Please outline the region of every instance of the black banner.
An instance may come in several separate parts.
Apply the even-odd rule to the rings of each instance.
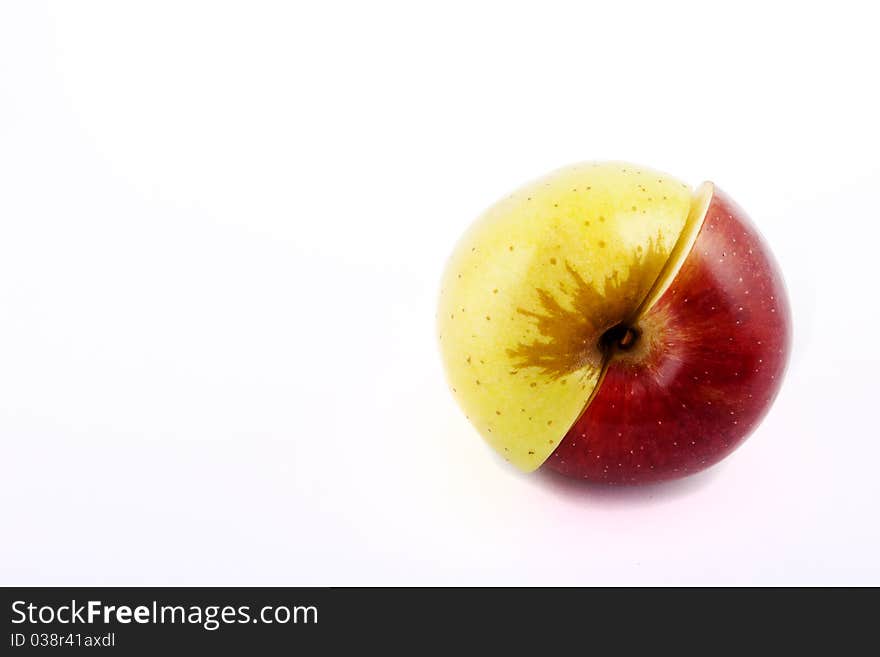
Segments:
[[[834,627],[835,620],[841,624],[833,640],[838,651],[872,626],[875,605],[858,599],[860,592],[875,600],[874,590],[618,589],[438,589],[213,588],[2,588],[4,628],[0,653],[12,655],[50,652],[61,655],[85,650],[119,655],[221,651],[322,654],[355,653],[394,645],[419,655],[430,646],[464,650],[478,640],[499,649],[504,645],[550,652],[562,646],[579,646],[587,653],[599,646],[624,648],[697,645],[699,640],[749,649],[775,639],[782,648],[806,637],[813,639]]]
[[[106,649],[117,654],[152,653],[181,649],[248,649],[273,646],[319,647],[326,644],[332,628],[338,629],[338,608],[334,609],[334,597],[330,589],[168,588],[13,588],[4,590],[6,635],[3,644],[15,654],[51,649],[60,655],[71,649]]]

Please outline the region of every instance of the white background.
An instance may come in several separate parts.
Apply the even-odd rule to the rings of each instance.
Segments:
[[[725,3],[725,8],[704,2],[185,3],[181,2],[8,2],[0,14],[0,584],[880,584],[877,286],[880,188],[876,19],[867,3]],[[638,489],[598,489],[548,475],[521,475],[495,457],[465,420],[446,389],[435,343],[434,309],[443,262],[462,230],[482,209],[523,182],[571,161],[622,158],[661,169],[693,184],[712,178],[749,211],[774,249],[788,281],[794,313],[795,347],[786,383],[772,412],[750,440],[719,467],[681,482]]]

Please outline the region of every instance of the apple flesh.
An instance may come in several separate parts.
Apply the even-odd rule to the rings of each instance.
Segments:
[[[715,189],[693,246],[658,301],[630,326],[620,326],[608,334],[608,361],[603,378],[588,406],[547,461],[545,466],[569,476],[611,483],[647,483],[685,476],[713,465],[734,450],[755,429],[777,395],[783,376],[791,341],[790,314],[782,278],[771,253],[743,211],[721,192]]]

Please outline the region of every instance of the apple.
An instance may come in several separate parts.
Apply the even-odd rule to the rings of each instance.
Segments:
[[[715,464],[742,443],[769,410],[782,382],[791,343],[790,311],[782,276],[767,246],[742,209],[709,182],[695,189],[655,170],[619,162],[571,165],[525,186],[492,206],[471,226],[455,248],[443,275],[438,312],[440,348],[450,388],[470,421],[497,452],[524,472],[544,466],[569,476],[612,484],[639,484],[686,476]]]

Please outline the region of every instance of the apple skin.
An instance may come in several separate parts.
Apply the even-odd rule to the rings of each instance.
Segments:
[[[630,349],[613,349],[608,366],[587,407],[543,465],[567,476],[613,484],[640,484],[672,479],[692,474],[713,465],[737,448],[762,420],[776,396],[784,374],[791,343],[790,311],[784,284],[772,254],[742,209],[716,189],[693,247],[667,289],[634,325],[639,337]]]
[[[450,392],[478,433],[503,458],[526,473],[541,467],[578,417],[595,388],[606,358],[598,342],[606,330],[635,315],[670,259],[693,213],[702,216],[704,196],[675,178],[649,168],[622,162],[587,162],[566,166],[524,185],[491,206],[474,221],[455,246],[441,280],[437,319],[438,344]]]

